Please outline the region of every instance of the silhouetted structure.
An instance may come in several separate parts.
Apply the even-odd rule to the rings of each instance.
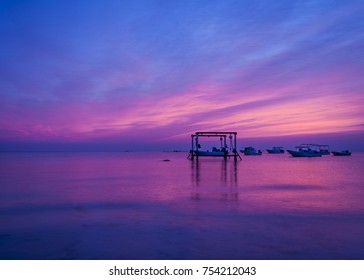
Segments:
[[[192,160],[196,157],[196,161],[201,156],[225,157],[223,159],[231,158],[229,157],[233,156],[235,161],[237,161],[237,157],[241,158],[237,150],[237,132],[197,132],[191,135],[192,145],[188,158]],[[201,146],[199,142],[199,137],[219,137],[220,139],[221,148],[220,149],[213,147],[211,151],[207,150],[200,150]],[[229,139],[229,147],[227,144],[227,136]]]

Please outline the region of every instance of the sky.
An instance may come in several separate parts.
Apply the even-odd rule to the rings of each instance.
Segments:
[[[111,150],[190,149],[190,135],[197,131],[237,131],[239,146],[256,145],[262,147],[299,144],[306,141],[314,142],[323,141],[337,148],[363,150],[364,132],[364,1],[307,1],[211,0],[179,1],[175,0],[71,1],[12,1],[0,0],[0,150],[65,150],[70,149]]]

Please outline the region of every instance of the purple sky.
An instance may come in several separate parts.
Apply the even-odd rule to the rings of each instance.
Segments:
[[[239,146],[256,145],[262,148],[277,145],[295,145],[305,141],[316,142],[322,141],[340,149],[363,150],[364,130],[364,1],[358,1],[169,1],[0,1],[0,150],[68,149],[119,150],[190,148],[190,134],[196,131],[223,130],[237,131]]]

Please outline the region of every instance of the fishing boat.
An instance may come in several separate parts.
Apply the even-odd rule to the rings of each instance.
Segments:
[[[296,150],[287,150],[288,153],[292,155],[292,157],[321,157],[322,155],[322,154],[319,149],[318,145],[310,144],[302,144],[298,146],[295,146]]]
[[[245,149],[239,150],[243,153],[245,154],[243,155],[262,155],[262,151],[261,150],[257,150],[254,148],[250,146],[248,147],[243,148]]]
[[[274,147],[271,149],[267,149],[267,152],[270,154],[280,154],[284,153],[284,151],[283,147]]]
[[[351,156],[351,152],[347,150],[342,150],[344,151],[334,151],[331,153],[335,156]]]

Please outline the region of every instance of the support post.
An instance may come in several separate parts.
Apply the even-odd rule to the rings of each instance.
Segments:
[[[224,136],[224,145],[223,149],[224,153],[224,160],[226,161],[228,156],[228,152],[226,148],[226,136]]]
[[[191,149],[193,152],[194,148],[194,137],[195,136],[191,135],[191,141],[192,139],[191,144]]]
[[[199,156],[198,158],[199,155],[198,154],[199,145],[198,142],[198,134],[196,134],[196,160],[198,161]]]
[[[234,135],[234,161],[237,161],[237,149],[236,144],[237,146],[236,137],[237,139],[236,134],[236,132]]]
[[[190,149],[191,160],[194,160],[194,135],[191,135],[191,151]]]

